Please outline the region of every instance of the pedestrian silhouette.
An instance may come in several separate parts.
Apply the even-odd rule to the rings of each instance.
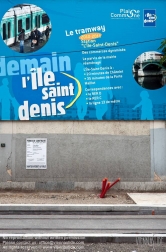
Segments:
[[[96,116],[97,120],[103,120],[103,116],[104,116],[108,109],[108,105],[107,101],[111,101],[113,97],[112,89],[110,87],[110,79],[106,79],[106,78],[102,80],[98,79],[96,79],[95,82],[97,88],[101,88],[101,91],[93,92],[92,94],[92,98],[95,102],[96,101],[95,99],[96,95],[98,97],[97,101],[101,103],[95,106],[96,110]],[[94,66],[94,69],[102,68],[102,60],[100,60],[100,63],[97,59]],[[92,70],[91,72],[96,74],[96,70]],[[103,91],[102,89],[103,87]]]
[[[1,112],[1,119],[4,120],[10,120],[11,116],[11,105],[13,106],[14,110],[14,119],[18,120],[18,107],[19,105],[17,101],[14,97],[11,96],[9,88],[9,82],[7,78],[3,78],[2,81],[2,85],[0,87],[0,94]]]
[[[141,111],[141,120],[153,120],[153,105],[151,99],[149,99],[149,93],[146,91],[142,91],[140,94],[141,99],[143,99],[132,109],[135,110],[137,108],[142,106]]]
[[[79,120],[84,120],[85,117],[87,112],[87,107],[86,92],[84,87],[82,90],[82,91],[81,95],[77,101],[76,100],[77,113]],[[84,68],[82,63],[77,63],[75,68],[74,73],[75,78],[79,79],[79,80],[81,84],[84,83],[84,78],[83,71],[84,73]]]

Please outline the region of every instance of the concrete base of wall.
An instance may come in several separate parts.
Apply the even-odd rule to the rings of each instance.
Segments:
[[[59,192],[68,191],[89,190],[101,190],[101,183],[99,182],[67,182],[69,183],[63,182],[54,182],[50,181],[52,182],[1,182],[0,185],[0,190],[9,190],[30,191],[55,191]],[[110,190],[115,190],[119,191],[123,190],[124,191],[132,191],[141,192],[139,191],[148,192],[165,192],[166,190],[166,182],[121,182],[114,185],[114,187]]]

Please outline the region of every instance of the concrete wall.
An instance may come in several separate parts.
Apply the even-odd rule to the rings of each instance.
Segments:
[[[129,181],[133,182],[150,181],[154,181],[154,173],[156,173],[158,179],[166,177],[166,148],[165,143],[166,137],[165,122],[156,122],[144,121],[140,122],[116,121],[83,121],[69,122],[63,121],[45,122],[29,122],[0,122],[0,144],[5,142],[5,147],[0,147],[0,182],[12,181],[17,182],[50,182],[54,182],[68,185],[74,182],[97,182],[101,181],[103,177],[107,177],[111,180],[120,177],[122,181]],[[42,137],[47,138],[48,143],[47,148],[48,156],[47,163],[48,165],[47,170],[26,170],[26,138],[35,138]]]
[[[152,174],[153,172],[156,176],[156,179],[161,180],[166,180],[166,123],[164,122],[151,122],[151,162]]]

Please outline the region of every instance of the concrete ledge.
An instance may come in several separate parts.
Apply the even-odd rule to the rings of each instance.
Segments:
[[[1,204],[0,207],[0,211],[19,211],[17,212],[26,211],[41,211],[45,212],[49,211],[60,212],[111,212],[134,212],[138,212],[142,211],[149,212],[150,215],[152,211],[153,210],[157,212],[158,211],[166,211],[166,206],[160,205],[154,205],[150,206],[129,204],[119,205],[107,205],[101,204],[103,205],[95,204],[91,205],[85,204],[70,204],[72,205],[66,204],[38,204]]]
[[[141,191],[145,191],[143,192],[150,191],[166,191],[166,182],[164,181],[162,182],[119,182],[110,189],[112,190],[116,190],[133,191],[137,191],[135,192]],[[75,182],[75,189],[82,190],[82,189],[86,190],[95,189],[101,189],[101,182]]]
[[[12,190],[10,189],[15,190],[35,190],[35,182],[14,182],[10,181],[8,182],[0,182],[0,190]]]
[[[54,190],[59,191],[68,191],[75,190],[75,186],[74,183],[76,182],[57,182],[49,181],[47,182],[35,182],[35,189],[38,191],[56,191]]]
[[[61,191],[88,190],[101,190],[101,182],[64,182],[56,182],[52,181],[44,182],[13,182],[9,181],[11,182],[0,182],[0,190],[18,190],[45,191]],[[166,190],[166,182],[164,181],[162,182],[120,182],[115,185],[111,190],[115,190],[141,192],[165,192]]]

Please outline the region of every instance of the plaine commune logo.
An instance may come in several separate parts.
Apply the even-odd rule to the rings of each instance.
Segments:
[[[112,19],[140,19],[140,10],[136,9],[138,10],[134,9],[119,9],[119,12],[115,13],[113,11],[110,15]]]
[[[143,19],[144,27],[156,27],[156,19],[157,21],[156,10],[154,9],[145,9],[144,12]]]

